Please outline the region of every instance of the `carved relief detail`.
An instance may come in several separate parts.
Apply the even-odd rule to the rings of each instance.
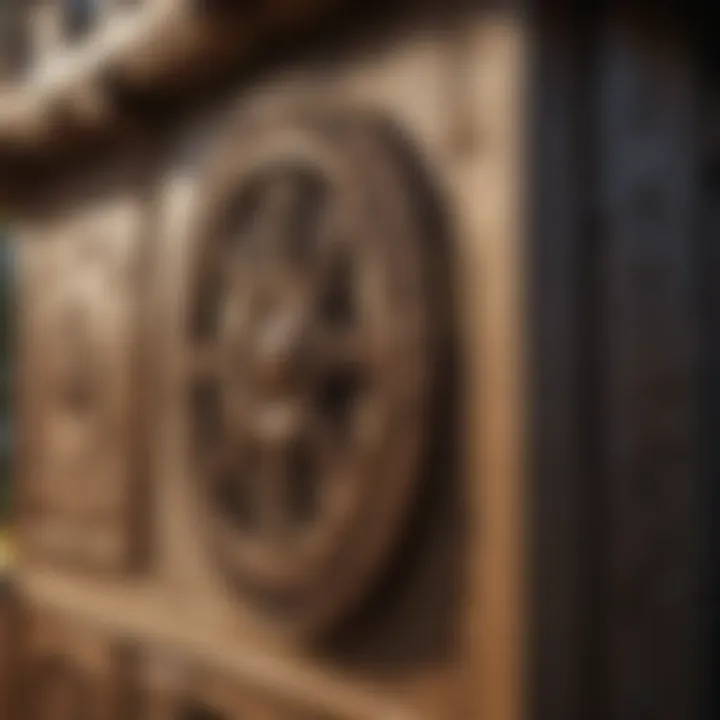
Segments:
[[[79,219],[62,226],[37,249],[39,271],[31,279],[35,293],[34,324],[28,351],[36,375],[37,431],[24,509],[29,547],[34,554],[103,570],[124,567],[132,554],[130,524],[132,513],[131,470],[133,458],[132,432],[133,290],[130,280],[135,243],[134,225],[126,215],[101,212],[95,216]]]
[[[376,116],[356,111],[284,111],[237,123],[222,135],[204,173],[189,292],[192,311],[189,326],[187,371],[196,475],[206,499],[209,537],[222,568],[250,606],[278,629],[303,632],[326,625],[364,592],[399,533],[418,480],[418,456],[424,441],[434,366],[433,289],[428,281],[427,230],[421,220],[410,149]]]

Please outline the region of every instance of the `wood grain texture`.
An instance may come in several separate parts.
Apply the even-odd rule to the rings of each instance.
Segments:
[[[466,60],[474,70],[467,78],[465,106],[479,139],[475,152],[458,154],[452,178],[458,199],[456,207],[461,223],[457,278],[462,306],[465,375],[462,381],[466,398],[464,448],[472,522],[464,626],[466,649],[466,717],[489,717],[507,720],[523,718],[525,710],[524,664],[526,601],[525,567],[526,545],[525,515],[526,471],[525,319],[524,225],[525,213],[522,167],[524,151],[526,27],[509,16],[491,13],[480,26],[468,31]]]

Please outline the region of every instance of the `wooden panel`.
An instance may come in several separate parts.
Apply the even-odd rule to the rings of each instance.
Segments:
[[[461,308],[462,368],[461,382],[463,467],[467,478],[468,547],[461,647],[464,653],[463,694],[460,716],[517,720],[525,715],[526,691],[524,682],[526,615],[526,432],[525,301],[526,289],[524,247],[526,201],[522,171],[526,149],[524,141],[527,27],[510,13],[500,11],[483,16],[476,26],[462,32],[466,47],[463,66],[467,79],[463,101],[454,111],[463,108],[475,142],[459,149],[451,167],[459,234],[453,281]]]
[[[273,78],[256,94],[299,96],[314,113],[324,102],[361,109],[359,117],[374,117],[340,161],[314,136],[299,144],[301,155],[311,147],[342,186],[363,181],[362,192],[340,194],[358,227],[368,231],[367,245],[386,236],[371,229],[377,220],[394,226],[383,249],[396,254],[407,228],[431,255],[422,272],[437,273],[439,298],[452,284],[461,322],[451,313],[446,324],[459,334],[442,351],[437,405],[395,415],[384,430],[382,447],[397,451],[399,431],[427,413],[434,433],[423,444],[423,464],[411,478],[419,486],[403,524],[388,509],[388,489],[401,475],[394,464],[364,466],[360,484],[373,488],[360,522],[339,533],[341,551],[362,552],[381,514],[387,513],[397,542],[380,543],[378,571],[343,608],[343,617],[332,617],[311,637],[277,639],[272,622],[258,622],[257,582],[238,573],[246,588],[219,568],[201,525],[214,517],[202,507],[190,432],[186,354],[190,273],[193,269],[203,157],[225,118],[224,109],[188,125],[181,156],[166,170],[160,188],[160,261],[153,267],[151,348],[159,387],[142,408],[157,402],[160,421],[148,427],[157,515],[159,555],[156,574],[117,584],[66,572],[66,559],[100,565],[122,565],[123,550],[99,558],[96,531],[107,530],[124,547],[132,442],[125,430],[132,414],[128,364],[133,332],[126,313],[133,283],[119,285],[111,261],[117,244],[104,238],[105,229],[125,225],[108,219],[103,186],[92,196],[93,212],[75,208],[44,220],[26,247],[28,412],[23,492],[24,547],[35,552],[23,572],[23,589],[29,596],[140,643],[183,655],[184,668],[164,691],[149,670],[150,712],[181,717],[205,704],[216,714],[274,720],[370,720],[470,718],[517,720],[523,715],[524,558],[523,533],[524,426],[521,189],[524,29],[508,11],[477,12],[450,26],[440,9],[378,37],[373,27],[341,46],[328,42],[331,57],[315,58]],[[61,303],[78,295],[82,328],[97,330],[110,399],[103,394],[114,432],[90,422],[82,433],[54,389],[55,350],[73,350]],[[397,349],[413,323],[391,309],[377,322]],[[389,393],[408,384],[411,358],[427,347],[421,342],[398,353],[398,381],[379,385]],[[403,138],[411,152],[381,147],[369,127]],[[231,109],[242,117],[255,90],[245,88]],[[318,125],[335,142],[343,127],[332,118]],[[367,146],[375,153],[367,176],[345,168],[361,168]],[[356,557],[339,554],[338,569],[352,574]],[[82,383],[77,396],[71,379],[71,405],[88,403]],[[387,268],[380,263],[367,285],[379,285]],[[398,282],[393,296],[407,301],[408,283]],[[275,618],[283,616],[283,603],[268,603]],[[312,589],[319,598],[331,588],[317,581]],[[69,356],[67,374],[74,379],[76,356]],[[372,39],[374,53],[356,52]],[[98,441],[104,451],[86,461]],[[401,317],[397,333],[385,330]],[[293,581],[297,568],[283,563]],[[384,469],[393,482],[379,482]]]
[[[182,358],[192,359],[186,334],[192,290],[187,284],[198,252],[206,250],[188,230],[197,230],[197,200],[218,202],[217,192],[209,192],[199,180],[202,158],[175,172],[165,189],[163,259],[159,272],[157,304],[163,314],[162,334],[158,334],[165,390],[156,470],[161,501],[159,513],[163,582],[176,591],[178,610],[230,638],[242,636],[246,653],[275,654],[277,636],[290,627],[292,659],[321,673],[334,668],[340,685],[371,687],[394,701],[396,696],[431,718],[454,713],[461,699],[453,693],[462,680],[453,671],[458,648],[454,635],[461,611],[465,548],[461,545],[466,521],[461,494],[468,477],[456,470],[452,432],[456,427],[453,389],[448,382],[434,414],[428,414],[434,435],[422,448],[423,467],[416,467],[410,479],[417,487],[417,500],[404,499],[405,507],[392,508],[388,482],[376,484],[388,464],[380,462],[355,480],[368,488],[375,519],[337,536],[353,542],[338,546],[350,559],[324,581],[315,580],[306,596],[332,608],[336,600],[335,586],[346,570],[360,574],[349,611],[343,596],[328,618],[316,617],[309,628],[296,623],[297,613],[291,603],[262,608],[262,593],[254,597],[252,575],[243,586],[221,568],[207,539],[207,524],[215,518],[199,491],[210,485],[195,473],[197,461],[189,428],[190,393]],[[390,165],[395,152],[415,168],[418,157],[388,142],[384,131],[396,118],[348,96],[345,105],[325,96],[324,103],[289,104],[264,127],[276,130],[280,149],[290,136],[300,149],[330,147],[320,156],[337,170],[364,161],[338,144],[337,135],[325,136],[326,118],[339,119],[377,154],[372,173],[383,167],[384,178],[394,177],[393,198],[398,208],[385,210],[385,218],[401,212],[419,252],[430,252],[438,284],[412,307],[413,317],[419,316],[428,297],[442,297],[447,288],[447,257],[451,252],[444,218],[438,219],[437,194],[427,192],[421,172],[406,175]],[[344,171],[339,177],[341,202],[358,197],[364,210],[380,184],[354,171],[349,194]],[[315,119],[319,107],[337,114],[321,115],[310,128],[300,123],[293,133],[281,125],[295,111],[302,120]],[[239,108],[230,127],[241,132],[258,107]],[[363,552],[370,549],[380,572],[365,575]],[[199,138],[199,147],[215,147],[215,135]],[[397,542],[374,545],[389,529]],[[390,509],[391,526],[382,527],[377,520]],[[372,248],[370,237],[359,234],[355,238]],[[235,158],[237,171],[248,161],[241,155]],[[409,364],[404,358],[399,366],[407,379]],[[392,320],[407,316],[397,306]],[[402,477],[397,465],[392,465],[395,480]],[[397,330],[411,336],[411,324]],[[436,310],[446,303],[445,299],[431,304]],[[406,141],[404,124],[396,133]],[[444,381],[452,368],[442,367]],[[235,147],[248,140],[239,135]],[[395,448],[402,447],[394,430]],[[299,627],[313,637],[292,631]],[[408,194],[415,202],[409,209]],[[359,708],[355,716],[368,714]],[[446,353],[441,360],[451,365]],[[421,343],[414,352],[426,350]]]
[[[56,217],[29,233],[21,254],[22,295],[26,300],[22,322],[25,396],[24,423],[27,429],[22,450],[22,482],[19,495],[23,553],[63,563],[68,562],[106,570],[124,566],[135,556],[133,518],[138,515],[133,488],[136,458],[134,436],[135,350],[138,240],[141,227],[140,207],[129,200],[110,200],[65,217]]]

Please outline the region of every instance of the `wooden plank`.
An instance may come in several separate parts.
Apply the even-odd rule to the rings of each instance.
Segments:
[[[468,114],[468,126],[482,142],[471,142],[472,150],[459,154],[452,174],[460,230],[455,281],[461,306],[463,389],[464,465],[468,483],[469,545],[464,625],[466,707],[461,716],[513,720],[524,717],[526,697],[524,684],[526,612],[525,561],[526,396],[525,391],[525,282],[523,246],[525,208],[522,169],[525,153],[523,123],[525,117],[527,26],[513,10],[490,11],[465,37],[467,82],[462,106]]]

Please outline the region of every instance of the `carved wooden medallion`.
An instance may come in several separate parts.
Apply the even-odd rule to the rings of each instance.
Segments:
[[[188,342],[188,381],[192,405],[192,436],[198,476],[207,504],[209,538],[222,569],[252,607],[279,627],[306,630],[327,624],[365,591],[399,535],[418,481],[418,458],[425,436],[434,357],[433,289],[428,280],[426,230],[420,219],[409,149],[381,119],[358,111],[290,111],[237,123],[220,139],[206,170],[190,283],[191,318]]]

